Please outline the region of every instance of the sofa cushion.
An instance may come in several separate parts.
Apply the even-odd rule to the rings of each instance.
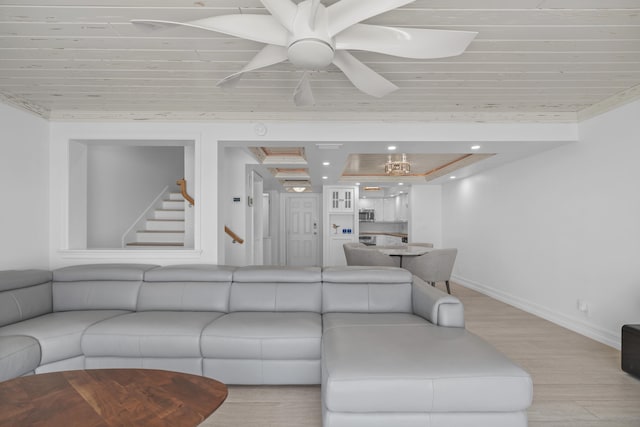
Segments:
[[[110,319],[96,324],[87,329],[82,339],[82,349],[87,357],[98,356],[129,357],[201,357],[200,346],[200,338],[203,328],[223,314],[215,312],[147,311],[127,314]]]
[[[31,337],[25,336],[8,336],[4,337],[0,337],[0,382],[33,372],[39,364],[41,356],[40,347],[37,340]]]
[[[286,267],[264,266],[250,266],[237,269],[234,273],[234,279],[231,288],[229,311],[233,312],[238,311],[243,312],[256,311],[279,312],[313,312],[320,313],[322,304],[321,270],[317,267]]]
[[[50,271],[42,270],[5,270],[0,272],[0,292],[27,287],[39,284],[50,282],[52,279],[52,274]]]
[[[302,312],[293,313],[271,312],[234,312],[226,315],[216,320],[205,328],[202,335],[202,353],[205,358],[236,359],[280,360],[303,359],[318,360],[320,356],[321,337],[322,331],[320,315],[316,313]]]
[[[430,324],[427,320],[419,316],[407,313],[325,313],[323,316],[323,333],[333,328],[349,326],[402,325],[419,325]]]
[[[42,365],[83,355],[80,343],[82,335],[89,326],[103,320],[126,313],[126,311],[110,310],[93,310],[91,311],[78,311],[51,313],[0,328],[0,336],[19,335],[31,336],[37,340],[40,346],[42,354],[40,364]]]
[[[157,265],[149,264],[129,264],[120,263],[116,264],[95,264],[77,265],[61,268],[53,271],[53,281],[58,282],[106,281],[142,281],[144,277],[144,273],[148,270],[158,267]]]
[[[140,289],[137,306],[137,311],[157,311],[161,310],[172,311],[205,311],[228,312],[231,282],[144,282]]]
[[[412,313],[412,275],[408,271],[393,267],[365,267],[352,266],[348,267],[327,267],[323,271],[322,312],[399,312]]]
[[[93,264],[73,266],[59,269],[53,272],[53,311],[85,310],[123,310],[132,311],[136,309],[138,295],[145,271],[156,267],[155,265],[143,264]]]
[[[462,328],[446,328],[427,325],[386,325],[339,327],[328,329],[323,337],[323,401],[328,411],[341,412],[514,412],[525,410],[532,402],[532,381],[528,374],[489,344]]]
[[[172,265],[154,268],[144,272],[144,282],[231,282],[233,278],[233,272],[237,269],[235,267],[209,264],[182,264],[178,265]]]
[[[24,320],[51,312],[52,308],[51,272],[40,270],[8,270],[6,271],[0,271],[0,326],[6,325]]]

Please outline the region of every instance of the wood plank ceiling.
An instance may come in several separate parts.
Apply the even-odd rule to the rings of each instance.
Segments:
[[[366,21],[373,24],[476,31],[480,33],[465,53],[459,57],[435,60],[411,60],[364,52],[351,53],[401,88],[381,100],[358,92],[335,66],[312,74],[311,81],[317,103],[314,107],[295,108],[291,95],[302,74],[287,62],[247,74],[235,90],[223,90],[214,86],[218,80],[242,68],[263,45],[207,31],[179,28],[150,33],[129,23],[131,19],[158,19],[184,21],[232,13],[267,13],[259,0],[69,0],[0,0],[0,99],[19,104],[50,118],[121,117],[241,118],[246,117],[392,118],[412,118],[494,114],[539,116],[544,119],[575,120],[577,113],[617,95],[621,99],[638,96],[640,81],[640,0],[421,0]],[[323,0],[327,6],[336,0]]]

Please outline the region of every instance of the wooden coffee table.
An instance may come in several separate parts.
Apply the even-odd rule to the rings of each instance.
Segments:
[[[21,377],[0,383],[0,426],[95,427],[137,426],[152,427],[193,427],[198,425],[218,408],[227,397],[227,388],[223,383],[204,377],[169,371],[134,369],[98,369],[92,370],[58,372]]]

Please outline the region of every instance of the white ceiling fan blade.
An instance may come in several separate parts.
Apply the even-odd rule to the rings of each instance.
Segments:
[[[266,45],[262,50],[255,55],[249,63],[239,71],[228,76],[218,82],[216,86],[224,88],[228,88],[235,87],[244,73],[256,70],[262,68],[285,61],[287,58],[287,49],[280,46],[270,45]]]
[[[288,45],[288,31],[271,15],[234,14],[211,17],[187,22],[181,22],[158,20],[132,20],[132,24],[144,24],[154,27],[183,26],[213,31],[241,38],[268,44],[283,46]]]
[[[308,76],[308,72],[304,72],[304,73],[299,83],[295,89],[293,98],[295,105],[299,107],[306,106],[311,106],[315,105],[315,101],[312,90],[309,80]]]
[[[341,0],[327,8],[329,27],[329,32],[332,37],[354,24],[358,23],[372,17],[413,2],[414,0]]]
[[[297,5],[289,0],[261,0],[261,2],[273,17],[290,32],[293,33],[293,25],[297,12]]]
[[[316,17],[318,9],[320,5],[320,0],[311,0],[311,4],[308,24],[310,29],[314,30],[315,28]]]
[[[358,60],[346,51],[336,51],[333,62],[347,77],[358,89],[374,97],[382,97],[398,89],[398,87],[386,79]]]
[[[336,49],[357,50],[369,51],[406,58],[423,59],[440,58],[461,55],[478,33],[466,31],[437,30],[429,29],[401,28],[361,24],[356,24],[346,29],[336,36]]]

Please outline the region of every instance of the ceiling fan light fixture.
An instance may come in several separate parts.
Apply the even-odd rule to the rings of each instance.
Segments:
[[[332,63],[334,58],[334,50],[330,44],[322,40],[311,38],[297,40],[288,47],[287,53],[289,61],[296,66],[306,70],[315,70],[324,69]]]
[[[385,174],[395,176],[401,176],[410,174],[411,170],[411,164],[407,161],[406,154],[402,154],[402,161],[393,161],[389,155],[389,159],[385,165]]]

